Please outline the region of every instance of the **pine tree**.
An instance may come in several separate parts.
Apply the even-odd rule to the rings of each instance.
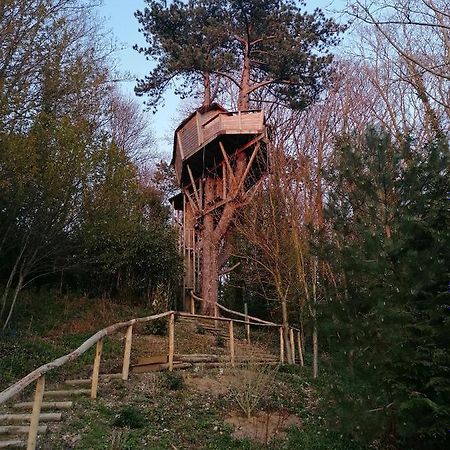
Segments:
[[[185,97],[193,94],[200,79],[204,86],[204,105],[212,101],[210,76],[226,78],[239,89],[238,110],[248,110],[252,93],[264,87],[269,88],[276,101],[297,109],[303,108],[316,98],[329,74],[332,57],[328,49],[338,41],[338,34],[344,29],[317,9],[311,14],[304,12],[292,0],[190,0],[185,3],[179,0],[169,3],[159,0],[147,0],[149,7],[135,13],[148,44],[147,47],[136,48],[149,59],[157,61],[157,65],[144,80],[139,80],[136,90],[137,95],[148,94],[150,106],[157,107],[165,90],[178,78],[183,82],[176,92]]]
[[[329,349],[344,378],[350,379],[350,390],[336,382],[334,396],[338,406],[341,425],[368,442],[375,438],[396,443],[403,448],[433,449],[443,448],[447,438],[447,420],[449,412],[450,386],[449,380],[448,333],[449,313],[447,305],[448,249],[450,242],[448,193],[450,189],[448,167],[448,142],[440,136],[423,148],[415,148],[414,143],[405,138],[402,142],[393,142],[388,134],[381,130],[369,129],[364,139],[352,135],[339,138],[333,169],[327,176],[333,185],[329,193],[328,220],[335,237],[334,245],[326,250],[329,260],[339,274],[341,283],[323,314],[329,319],[327,333],[336,337],[329,339]]]

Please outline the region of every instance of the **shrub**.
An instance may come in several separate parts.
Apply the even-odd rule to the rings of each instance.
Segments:
[[[183,388],[184,384],[184,380],[183,376],[179,373],[175,372],[165,372],[164,375],[164,385],[167,389],[172,390],[179,390]]]
[[[232,397],[245,414],[247,418],[250,418],[253,411],[273,390],[275,379],[278,368],[264,365],[260,365],[249,362],[244,368],[233,368],[231,372],[233,376],[230,382],[229,389]]]
[[[128,405],[129,406],[122,407],[114,417],[113,426],[121,427],[136,428],[140,428],[144,427],[147,421],[146,417],[140,410],[135,407]]]
[[[202,325],[198,325],[196,328],[196,333],[201,335],[205,335],[205,329]]]

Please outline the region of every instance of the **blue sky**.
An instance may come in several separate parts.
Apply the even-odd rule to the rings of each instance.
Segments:
[[[146,5],[145,0],[104,0],[99,12],[100,16],[104,19],[105,28],[111,30],[113,34],[122,48],[116,55],[119,69],[123,72],[129,72],[136,78],[142,78],[151,69],[151,63],[142,55],[132,49],[133,44],[146,45],[142,34],[138,32],[138,23],[134,16],[134,11],[144,9]],[[170,138],[177,116],[178,99],[169,92],[166,97],[166,106],[154,115],[150,112],[146,113],[151,117],[152,125],[158,144],[159,149],[167,158],[171,150]],[[338,10],[345,5],[345,0],[316,0],[307,2],[307,10],[311,12],[314,8],[319,7],[326,11]],[[135,81],[121,83],[122,90],[130,96],[134,96],[133,90]],[[139,98],[139,102],[143,104],[143,98]]]

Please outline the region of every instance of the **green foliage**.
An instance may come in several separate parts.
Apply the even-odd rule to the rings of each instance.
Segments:
[[[201,325],[197,325],[196,329],[196,333],[201,335],[205,335],[206,332],[204,327]]]
[[[184,380],[183,375],[178,372],[174,372],[166,371],[168,372],[164,372],[163,383],[166,388],[170,390],[175,391],[183,389],[184,385]]]
[[[137,298],[149,302],[158,284],[164,283],[169,292],[177,284],[180,266],[176,248],[176,240],[162,196],[142,174],[136,158],[136,148],[148,143],[146,127],[133,104],[122,99],[108,82],[109,75],[108,56],[110,49],[93,14],[94,3],[75,0],[52,0],[27,4],[22,0],[11,0],[7,7],[9,14],[0,14],[0,29],[2,37],[2,52],[11,56],[2,61],[0,81],[0,286],[0,323],[4,327],[10,324],[22,291],[30,285],[59,287],[60,292],[75,291],[100,297],[116,296]],[[18,37],[15,30],[23,30]]]
[[[127,405],[119,409],[119,410],[115,415],[112,424],[117,427],[140,428],[144,427],[147,421],[146,417],[140,410],[135,407],[131,405]]]
[[[447,438],[447,425],[450,385],[448,381],[450,362],[447,350],[450,343],[448,333],[449,316],[447,307],[448,249],[450,244],[448,194],[450,190],[448,163],[448,142],[439,136],[422,148],[417,148],[407,139],[394,143],[388,134],[371,128],[363,140],[353,136],[344,136],[338,141],[336,156],[329,178],[331,182],[328,216],[336,237],[336,247],[326,247],[326,257],[340,278],[340,286],[331,289],[333,301],[323,312],[324,333],[331,337],[327,341],[328,350],[333,356],[333,363],[341,372],[342,381],[332,383],[330,395],[335,401],[331,409],[342,428],[353,427],[353,434],[366,444],[375,438],[384,443],[396,442],[407,448],[427,449],[442,448]]]
[[[330,70],[331,55],[327,52],[330,46],[337,42],[337,35],[342,29],[332,19],[327,19],[318,8],[311,14],[303,12],[293,1],[287,0],[191,0],[187,2],[175,1],[168,4],[160,0],[148,0],[148,9],[135,13],[147,42],[147,47],[134,47],[148,58],[157,61],[156,66],[145,79],[139,81],[135,90],[138,95],[149,94],[148,104],[156,108],[161,101],[165,89],[173,84],[174,79],[181,78],[181,86],[177,86],[175,92],[184,98],[195,95],[199,83],[208,84],[214,75],[216,81],[222,77],[232,81],[240,90],[240,98],[247,97],[249,93],[269,84],[276,99],[289,105],[295,109],[303,108],[311,102],[321,90]]]
[[[283,446],[280,448],[318,450],[362,450],[362,447],[348,438],[337,432],[330,430],[325,427],[318,427],[317,424],[308,424],[300,428],[293,428],[290,433],[289,445],[285,447]]]

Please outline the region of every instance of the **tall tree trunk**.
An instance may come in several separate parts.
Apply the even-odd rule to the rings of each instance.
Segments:
[[[233,201],[229,201],[225,206],[222,213],[218,217],[216,222],[213,215],[218,213],[217,211],[204,215],[202,235],[202,295],[204,302],[202,306],[202,311],[204,314],[213,315],[218,298],[219,274],[220,267],[219,264],[219,244],[222,240],[231,239],[230,227],[233,220],[239,207],[238,202]],[[212,206],[219,191],[216,178],[208,176],[205,181],[204,189],[205,201],[205,207]],[[244,174],[247,161],[245,153],[243,152],[236,157],[236,165],[234,171],[236,181],[238,184]],[[221,263],[226,263],[225,258],[221,258]],[[222,247],[226,247],[229,245],[225,242]],[[235,185],[233,189],[238,188]]]
[[[313,327],[312,334],[313,356],[313,377],[315,380],[318,376],[318,331],[316,315],[316,310],[315,306],[312,308],[313,312]]]
[[[312,277],[312,304],[310,309],[313,323],[312,341],[313,349],[313,378],[318,378],[318,337],[317,314],[317,310],[316,306],[317,304],[317,300],[318,262],[316,257],[314,257],[312,267],[313,272]]]
[[[290,342],[288,314],[287,301],[286,294],[281,299],[282,318],[283,332],[284,341],[285,347],[285,351],[286,357],[288,364],[292,364],[293,362],[291,349]]]
[[[209,107],[211,104],[212,99],[211,96],[211,83],[210,74],[207,72],[203,72],[204,91],[203,104],[204,107]]]
[[[249,99],[250,77],[250,68],[251,68],[249,55],[248,54],[248,45],[247,43],[245,50],[243,66],[239,96],[238,101],[238,111],[244,111],[249,109]]]
[[[203,223],[202,238],[202,295],[204,302],[201,308],[203,314],[211,314],[211,311],[214,311],[214,306],[217,301],[218,294],[217,290],[218,286],[218,269],[217,264],[218,258],[214,235],[214,218],[212,212],[205,215]],[[208,206],[214,201],[215,191],[215,180],[211,177],[207,177],[205,181],[205,205]]]

